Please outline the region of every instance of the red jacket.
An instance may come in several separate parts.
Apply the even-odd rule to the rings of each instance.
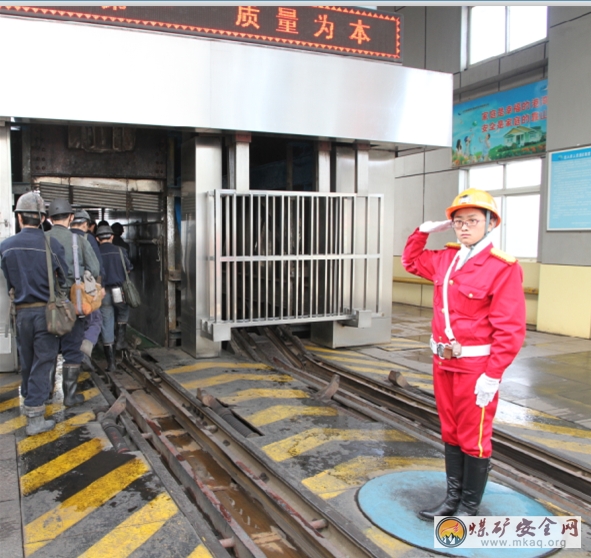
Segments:
[[[522,269],[515,259],[489,245],[466,262],[461,269],[451,272],[448,287],[448,299],[451,328],[457,342],[464,346],[491,345],[491,352],[489,356],[443,359],[436,356],[435,360],[443,369],[456,372],[485,373],[490,377],[499,379],[518,353],[525,339],[525,300],[522,283],[523,279]],[[434,282],[434,289],[432,333],[436,342],[449,343],[445,332],[445,318],[443,312],[443,279],[460,245],[451,245],[443,250],[424,250],[429,235],[417,230],[408,238],[402,257],[402,264],[407,271]]]

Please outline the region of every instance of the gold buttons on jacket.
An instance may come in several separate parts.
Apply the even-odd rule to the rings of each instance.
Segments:
[[[454,283],[453,279],[452,281],[451,279],[449,282],[450,285],[453,285]]]
[[[468,297],[471,298],[473,298],[473,294],[471,293],[469,293]]]

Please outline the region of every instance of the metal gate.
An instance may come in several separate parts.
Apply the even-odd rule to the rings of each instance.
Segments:
[[[320,321],[351,320],[360,311],[374,315],[382,313],[380,297],[382,287],[384,200],[382,194],[357,195],[337,193],[216,190],[208,193],[209,323],[203,324],[206,332],[218,331],[216,338],[227,338],[231,327]]]

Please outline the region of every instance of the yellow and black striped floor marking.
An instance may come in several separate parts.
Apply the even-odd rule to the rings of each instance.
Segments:
[[[409,368],[395,363],[379,360],[375,358],[356,351],[344,351],[337,349],[331,349],[310,345],[305,348],[323,359],[345,367],[353,371],[361,373],[371,373],[386,376],[393,370],[404,372],[412,372]]]
[[[349,461],[341,463],[335,467],[325,470],[314,476],[305,479],[301,482],[314,493],[327,500],[340,495],[349,490],[358,488],[374,476],[391,471],[405,469],[425,469],[440,470],[443,463],[441,458],[404,457],[396,456],[385,457],[379,456],[362,456],[356,457]]]
[[[324,348],[313,345],[307,345],[306,349],[323,359],[350,370],[362,374],[373,374],[383,379],[387,378],[391,371],[401,372],[405,379],[413,386],[428,391],[433,391],[432,375],[419,372],[402,365],[382,360],[376,358],[357,351]]]
[[[212,555],[190,526],[139,451],[119,454],[114,451],[87,402],[105,403],[86,373],[79,378],[79,391],[85,395],[85,405],[67,410],[59,402],[46,407],[46,416],[53,416],[58,422],[52,431],[29,437],[25,436],[26,417],[20,415],[22,400],[17,392],[21,381],[13,381],[0,386],[0,435],[16,435],[25,556],[44,558],[96,557],[125,558],[133,554],[147,557],[182,556],[193,558],[211,558]]]
[[[429,347],[428,343],[422,342],[418,340],[392,336],[390,343],[383,345],[378,345],[379,348],[385,350],[394,352],[395,351],[415,350],[420,349],[424,349]]]
[[[383,443],[396,442],[414,442],[413,438],[397,430],[344,429],[328,428],[313,428],[262,447],[263,451],[272,459],[277,462],[282,462],[293,458],[332,442],[379,442]]]

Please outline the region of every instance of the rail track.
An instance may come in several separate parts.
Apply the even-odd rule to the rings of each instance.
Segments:
[[[108,375],[114,394],[126,402],[125,407],[142,434],[158,452],[174,476],[218,533],[220,544],[238,557],[327,557],[344,558],[350,556],[387,558],[387,554],[364,536],[357,527],[318,497],[276,469],[272,461],[254,445],[248,443],[247,437],[259,435],[235,418],[215,411],[216,405],[212,398],[193,395],[155,365],[136,355],[125,358],[117,371]]]
[[[235,338],[239,349],[255,360],[264,360],[278,368],[283,368],[320,390],[325,389],[331,384],[339,384],[335,399],[379,420],[409,423],[418,427],[421,432],[433,439],[439,440],[439,421],[434,398],[431,394],[409,385],[399,373],[391,372],[389,385],[327,362],[308,351],[297,337],[285,325],[272,328],[264,328],[263,333],[272,342],[284,359],[271,358],[256,350],[244,330],[237,330]],[[569,507],[576,505],[582,516],[591,517],[591,467],[586,467],[550,452],[539,446],[520,439],[496,426],[493,436],[495,469],[525,485]],[[368,408],[367,402],[373,403],[373,408]]]
[[[115,442],[124,445],[116,427],[117,413],[128,414],[141,434],[141,439],[155,449],[185,493],[207,519],[217,539],[218,556],[255,557],[328,557],[363,556],[385,558],[389,555],[372,542],[348,519],[277,467],[266,454],[247,439],[261,435],[229,409],[204,392],[191,393],[169,375],[136,351],[129,351],[116,372],[104,377],[110,385],[111,399],[120,398],[106,415]],[[246,331],[236,330],[231,344],[235,352],[256,362],[264,362],[297,378],[316,390],[318,399],[331,399],[343,406],[422,438],[439,442],[439,424],[433,396],[408,385],[400,375],[392,373],[389,384],[376,381],[322,360],[310,353],[287,327],[278,326],[260,331],[273,346],[273,351],[261,351]],[[497,429],[493,438],[495,472],[504,478],[586,518],[591,518],[591,471]]]

